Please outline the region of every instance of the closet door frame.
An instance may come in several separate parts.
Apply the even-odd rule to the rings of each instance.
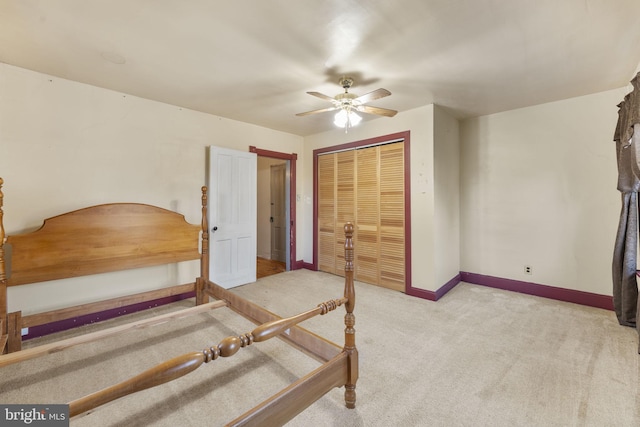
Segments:
[[[404,210],[405,222],[404,233],[405,255],[405,293],[409,294],[411,289],[411,239],[410,168],[410,131],[396,133],[363,140],[317,149],[313,151],[313,261],[312,270],[318,271],[318,217],[319,213],[318,208],[318,158],[320,155],[347,150],[352,150],[381,145],[393,142],[403,142],[404,158]],[[358,245],[357,240],[353,244]]]

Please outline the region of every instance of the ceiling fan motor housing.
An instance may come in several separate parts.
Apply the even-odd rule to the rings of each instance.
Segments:
[[[352,104],[352,100],[353,100],[358,97],[357,96],[357,95],[351,93],[345,92],[346,93],[342,93],[335,96],[335,100],[340,104]]]
[[[353,78],[349,77],[342,77],[339,82],[339,84],[346,90],[350,89],[354,82]]]
[[[354,82],[353,78],[349,77],[342,77],[338,83],[345,89],[345,92],[337,95],[334,97],[337,106],[341,106],[343,107],[350,106],[356,104],[352,101],[359,96],[348,92]]]

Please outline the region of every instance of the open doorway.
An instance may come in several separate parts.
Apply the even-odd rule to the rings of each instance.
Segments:
[[[295,258],[295,166],[297,155],[258,149],[250,146],[250,151],[257,154],[257,276],[258,278],[298,268]]]
[[[257,272],[258,278],[288,270],[287,265],[287,197],[286,189],[287,161],[259,156],[257,160]]]

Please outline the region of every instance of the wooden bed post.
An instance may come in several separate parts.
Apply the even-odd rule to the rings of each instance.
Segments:
[[[208,230],[207,207],[208,203],[207,190],[207,186],[202,186],[202,215],[201,226],[202,230],[201,243],[200,275],[200,276],[196,281],[196,306],[207,302],[208,298],[204,291],[206,284],[209,280],[209,234]]]
[[[345,285],[344,296],[349,300],[345,305],[346,310],[345,321],[345,344],[344,351],[349,355],[348,374],[348,379],[345,385],[345,399],[346,407],[351,409],[355,408],[356,398],[356,384],[358,377],[358,355],[355,340],[355,317],[353,313],[355,305],[355,292],[353,275],[354,273],[354,251],[353,238],[354,226],[351,222],[347,222],[344,227],[345,237]]]
[[[5,354],[5,346],[7,339],[7,280],[4,253],[5,232],[3,224],[3,197],[2,186],[4,182],[0,176],[0,354]]]

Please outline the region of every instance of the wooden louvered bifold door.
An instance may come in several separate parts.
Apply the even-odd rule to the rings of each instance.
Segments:
[[[335,202],[336,198],[335,187],[335,160],[333,155],[327,155],[318,157],[318,265],[319,270],[335,274],[336,259],[335,252]]]
[[[342,228],[345,222],[352,221],[356,224],[355,239],[355,280],[375,284],[401,291],[405,290],[404,187],[404,142],[398,142],[361,149],[322,155],[318,157],[318,236],[319,270],[344,275],[343,237]]]
[[[357,208],[356,231],[358,250],[354,251],[355,263],[355,276],[358,280],[370,283],[379,284],[378,266],[379,258],[379,207],[380,203],[379,196],[379,175],[378,171],[379,155],[378,147],[356,150],[357,161],[356,202]]]
[[[346,222],[351,222],[355,223],[355,154],[355,150],[353,150],[336,153],[335,161],[337,166],[336,175],[336,210],[335,217],[336,237],[335,242],[336,266],[335,273],[344,276],[345,259],[344,256],[344,246],[345,240],[343,227]]]
[[[405,216],[404,193],[404,152],[402,143],[384,145],[380,147],[380,228],[379,237],[380,241],[379,264],[379,284],[389,288],[401,291],[405,291],[405,251],[404,226]]]

